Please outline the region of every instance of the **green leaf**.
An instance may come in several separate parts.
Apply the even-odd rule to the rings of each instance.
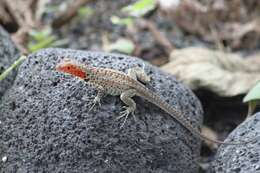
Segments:
[[[120,11],[125,12],[132,16],[136,17],[140,17],[144,15],[150,11],[154,9],[155,9],[156,5],[156,0],[140,0],[131,5],[127,6],[121,9],[123,10]]]
[[[57,40],[57,37],[54,35],[52,35],[52,31],[51,28],[46,28],[40,31],[34,30],[30,31],[30,40],[28,44],[27,43],[27,47],[30,52],[34,52],[40,49],[50,47],[56,47],[64,45],[68,43],[68,39],[63,39]]]
[[[32,43],[32,42],[28,44],[28,48],[30,52],[34,52],[40,49],[48,47],[51,47],[51,45],[56,39],[56,37],[51,35],[52,36],[49,36],[46,38],[36,43]]]
[[[257,99],[257,101],[260,100],[260,82],[258,82],[248,93],[244,98],[243,101],[244,102],[256,101]]]
[[[134,49],[134,45],[132,41],[124,38],[122,38],[118,39],[115,43],[110,44],[108,47],[108,51],[110,51],[115,50],[123,53],[130,54],[132,53]]]
[[[91,8],[86,6],[82,7],[80,7],[78,11],[78,15],[83,18],[90,17],[94,12],[95,11]]]
[[[52,43],[51,44],[52,47],[59,47],[63,46],[68,45],[69,41],[69,39],[59,39],[61,40],[57,40]]]
[[[123,25],[128,26],[133,25],[133,21],[134,22],[132,17],[122,18],[117,17],[119,16],[112,16],[110,19],[113,24],[118,25]]]
[[[8,68],[0,75],[0,81],[1,81],[6,78],[11,71],[23,62],[26,58],[26,56],[22,55],[24,56],[22,56],[18,59]]]
[[[31,37],[32,38],[37,41],[39,41],[43,40],[51,34],[51,29],[49,28],[47,28],[41,31],[33,30],[32,29],[29,33],[29,34]]]

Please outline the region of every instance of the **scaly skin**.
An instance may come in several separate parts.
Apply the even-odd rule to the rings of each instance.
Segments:
[[[133,115],[136,108],[136,104],[132,98],[133,96],[137,95],[154,104],[159,107],[166,112],[194,135],[198,137],[202,140],[207,140],[215,143],[222,144],[236,145],[245,144],[253,141],[231,142],[225,142],[209,138],[200,133],[199,131],[192,127],[190,123],[183,117],[182,113],[170,105],[165,101],[158,95],[143,85],[139,80],[147,84],[150,80],[150,77],[145,74],[143,69],[137,67],[133,69],[128,69],[128,74],[118,71],[106,68],[101,68],[88,66],[71,60],[64,60],[56,66],[57,71],[70,74],[83,80],[92,86],[96,88],[98,92],[96,97],[95,97],[93,106],[89,109],[92,109],[96,104],[100,104],[101,97],[105,94],[109,94],[115,96],[120,96],[120,99],[128,106],[124,106],[125,110],[121,112],[121,116],[119,118],[125,117],[124,124],[129,114]]]

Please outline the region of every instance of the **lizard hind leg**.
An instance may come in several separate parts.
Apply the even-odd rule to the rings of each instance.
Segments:
[[[123,127],[130,113],[131,114],[132,114],[135,120],[135,117],[134,112],[136,108],[136,104],[134,100],[131,98],[136,95],[136,91],[134,89],[130,89],[124,92],[120,95],[120,98],[127,106],[122,107],[126,110],[120,112],[120,116],[116,119],[120,119],[124,117],[125,117],[124,120],[123,124],[119,127],[121,128]]]
[[[144,68],[139,67],[136,67],[128,69],[128,74],[127,72],[128,76],[130,76],[132,78],[136,80],[139,80],[144,83],[149,83],[151,81],[150,76],[148,76],[145,72]]]

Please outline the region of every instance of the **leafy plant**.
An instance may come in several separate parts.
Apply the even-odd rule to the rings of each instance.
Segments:
[[[149,12],[155,9],[156,7],[156,0],[139,0],[133,4],[126,6],[121,9],[122,12],[127,14],[128,16],[129,17],[121,18],[117,16],[112,16],[110,19],[113,24],[118,25],[124,25],[128,27],[132,26],[134,22],[135,19],[138,18],[142,17]]]
[[[8,68],[0,75],[0,81],[1,81],[7,77],[9,73],[23,62],[26,58],[26,56],[22,55],[24,56],[22,56],[18,59]]]
[[[148,13],[149,12],[155,9],[156,7],[156,0],[140,0],[136,2],[135,3],[122,8],[122,10],[120,11],[127,13],[132,16],[135,17],[141,17]]]
[[[106,51],[110,51],[109,52],[114,50],[122,53],[130,54],[132,53],[134,49],[134,45],[132,41],[124,38],[121,38],[119,39],[115,42],[107,45],[105,49]]]
[[[46,28],[48,29],[40,30],[42,31],[33,30],[29,33],[30,39],[30,40],[27,46],[29,51],[32,52],[34,52],[40,49],[44,48],[57,46],[61,46],[65,44],[67,44],[67,40],[57,40],[57,37],[53,35],[52,36],[52,32],[50,28]]]
[[[248,115],[247,115],[248,117],[252,115],[257,105],[259,104],[260,100],[260,82],[258,82],[248,93],[244,98],[243,101],[244,102],[248,103]]]
[[[93,15],[94,11],[93,9],[87,6],[82,6],[84,7],[80,7],[78,11],[78,16],[81,18],[85,18],[89,17]]]
[[[121,18],[117,16],[112,16],[110,19],[113,24],[118,25],[122,25],[129,26],[133,25],[134,19],[131,17]]]

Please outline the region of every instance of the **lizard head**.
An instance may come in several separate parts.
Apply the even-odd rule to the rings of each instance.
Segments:
[[[62,60],[58,65],[57,63],[56,69],[57,71],[73,75],[74,76],[78,77],[82,79],[86,79],[87,75],[86,71],[84,69],[84,65],[81,64],[75,61],[67,59]]]

